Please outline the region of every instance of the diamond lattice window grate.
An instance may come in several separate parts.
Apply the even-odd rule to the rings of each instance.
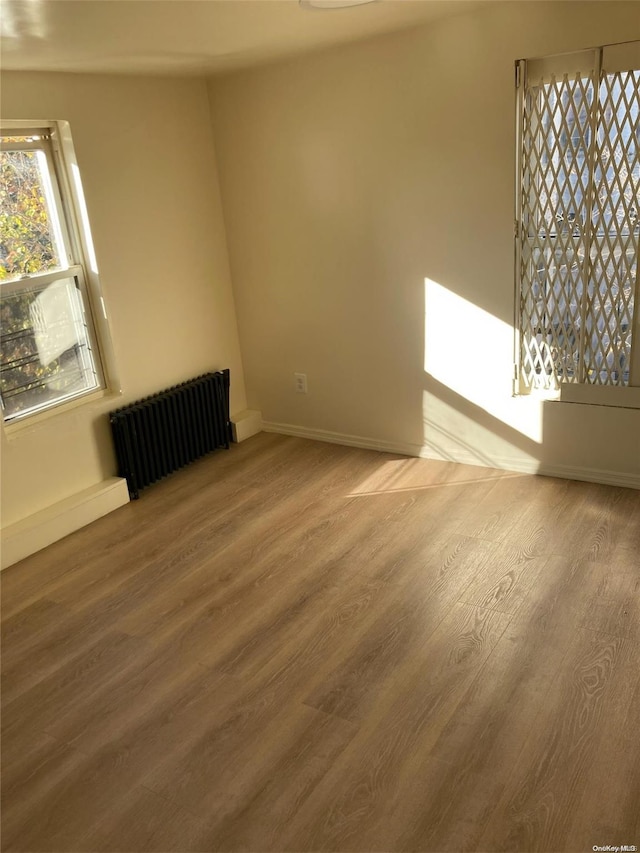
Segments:
[[[613,385],[628,385],[638,257],[640,194],[640,71],[606,74],[596,83],[594,76],[575,75],[528,83],[523,98],[520,191],[521,214],[520,241],[520,361],[522,390],[555,389],[561,381]]]

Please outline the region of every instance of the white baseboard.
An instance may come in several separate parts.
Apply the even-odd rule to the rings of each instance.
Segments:
[[[408,443],[394,442],[372,439],[366,437],[304,427],[295,425],[270,422],[262,422],[263,431],[268,432],[299,437],[347,446],[350,446],[415,457],[420,455],[421,446]]]
[[[519,473],[556,477],[630,488],[640,489],[640,474],[630,474],[623,472],[599,469],[560,465],[547,464],[531,458],[503,457],[491,457],[490,464],[484,462],[475,457],[471,451],[465,450],[455,451],[445,456],[426,447],[421,450],[419,455],[423,458],[429,458],[485,467],[489,467]]]
[[[482,460],[473,454],[472,450],[460,448],[444,454],[429,447],[414,444],[382,441],[365,437],[274,422],[262,422],[264,431],[357,447],[410,456],[484,467],[489,467],[518,473],[533,474],[598,483],[629,488],[640,489],[640,474],[632,474],[616,471],[560,465],[549,465],[530,458],[493,457]]]
[[[126,480],[114,476],[2,529],[1,534],[2,553],[0,567],[3,569],[38,551],[129,502],[129,497]]]
[[[244,410],[231,416],[231,420],[234,442],[241,442],[257,434],[262,431],[262,416],[260,411],[256,410]]]
[[[628,488],[640,489],[640,474],[631,474],[620,472],[586,468],[577,468],[569,466],[559,466],[540,464],[536,473],[546,476],[550,476],[568,479],[578,480]]]

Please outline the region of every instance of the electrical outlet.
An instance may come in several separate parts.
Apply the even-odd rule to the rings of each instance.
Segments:
[[[294,385],[296,393],[302,393],[306,394],[308,392],[307,381],[307,375],[303,373],[294,373]]]

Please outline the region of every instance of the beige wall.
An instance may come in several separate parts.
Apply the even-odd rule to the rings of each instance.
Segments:
[[[232,368],[232,412],[246,408],[246,401],[217,178],[206,85],[201,81],[52,74],[6,73],[2,75],[2,117],[22,119],[62,119],[69,120],[83,182],[103,289],[110,314],[113,343],[123,394],[55,416],[2,438],[2,487],[3,527],[116,474],[106,412],[127,402],[210,369]]]
[[[514,399],[511,395],[513,340],[514,60],[640,37],[637,3],[489,3],[488,8],[431,26],[211,81],[209,87],[240,334],[250,407],[261,408],[266,422],[353,435],[448,458],[534,469],[539,466],[640,475],[640,411]],[[308,373],[309,395],[293,393],[293,371]]]

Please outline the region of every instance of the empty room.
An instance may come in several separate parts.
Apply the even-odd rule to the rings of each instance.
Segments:
[[[155,853],[483,851],[566,853],[636,851],[640,836],[640,5],[631,0],[1,0],[0,319],[2,622],[1,850],[28,853]]]

